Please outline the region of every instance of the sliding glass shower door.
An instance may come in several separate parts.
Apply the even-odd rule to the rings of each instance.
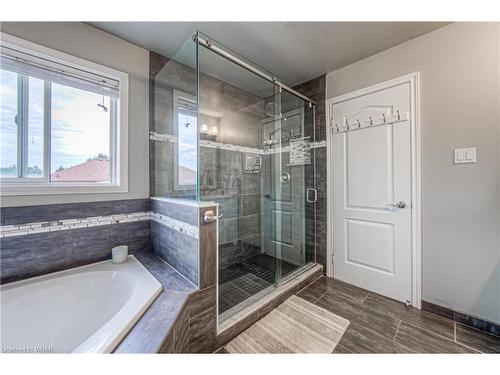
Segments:
[[[278,85],[253,71],[254,64],[213,40],[200,34],[208,43],[198,45],[198,118],[199,148],[198,195],[200,201],[216,202],[219,206],[218,237],[218,303],[219,321],[225,320],[272,291],[304,269],[307,264],[315,261],[314,210],[314,162],[312,143],[314,139],[314,108],[297,96],[281,90]],[[227,58],[227,54],[238,57],[239,64]]]
[[[263,130],[264,148],[266,155],[266,167],[268,174],[264,179],[265,190],[263,198],[264,222],[263,230],[264,238],[264,248],[271,254],[275,254],[276,267],[275,282],[276,287],[289,279],[307,264],[315,261],[315,249],[314,220],[316,193],[314,187],[314,158],[312,146],[314,139],[314,121],[313,108],[302,99],[282,90],[280,94],[274,101],[277,105],[277,111],[274,118],[263,120]]]

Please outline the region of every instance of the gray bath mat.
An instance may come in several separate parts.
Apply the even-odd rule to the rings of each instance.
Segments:
[[[349,321],[324,309],[296,296],[291,297],[230,342],[225,347],[229,353],[331,353],[340,340],[348,326]]]

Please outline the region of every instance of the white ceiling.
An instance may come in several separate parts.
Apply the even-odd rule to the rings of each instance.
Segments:
[[[177,51],[192,34],[197,29],[224,44],[266,70],[273,73],[289,85],[294,85],[350,64],[446,25],[442,22],[92,22],[89,24],[140,46],[168,57],[173,57]]]

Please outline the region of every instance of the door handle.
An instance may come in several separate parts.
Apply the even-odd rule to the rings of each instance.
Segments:
[[[306,201],[309,203],[315,203],[317,200],[317,190],[314,188],[307,188],[306,191]],[[314,198],[312,199],[310,199],[310,192],[313,192],[314,194]]]
[[[389,204],[388,206],[392,207],[393,208],[397,208],[402,209],[406,207],[406,203],[402,201],[400,201],[394,204]]]

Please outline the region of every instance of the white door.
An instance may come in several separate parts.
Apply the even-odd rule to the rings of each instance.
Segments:
[[[334,277],[346,282],[403,302],[411,301],[411,165],[411,129],[409,120],[332,134],[332,157],[334,196],[333,230],[334,258]],[[335,122],[350,123],[376,121],[383,117],[390,119],[398,113],[407,115],[411,108],[410,83],[404,83],[350,99],[333,105],[333,117]]]

